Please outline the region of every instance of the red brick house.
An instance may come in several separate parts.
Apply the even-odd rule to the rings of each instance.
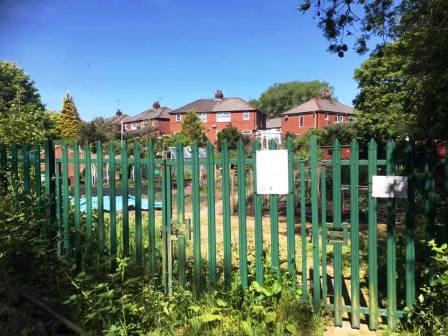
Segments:
[[[354,118],[353,108],[339,102],[331,98],[330,94],[324,94],[323,98],[318,98],[312,99],[289,110],[283,113],[282,114],[282,133],[284,137],[288,133],[300,135],[305,134],[309,129],[316,128],[321,128],[340,123],[348,122]]]
[[[143,135],[162,136],[170,134],[170,118],[169,113],[171,109],[167,107],[161,107],[159,102],[157,100],[151,108],[140,113],[135,116],[125,118],[123,121],[123,130],[125,134],[138,136]]]
[[[214,99],[200,99],[174,110],[169,113],[170,117],[170,129],[171,133],[179,133],[181,130],[181,124],[183,119],[187,113],[193,110],[197,112],[200,119],[201,119],[208,138],[213,144],[217,139],[217,134],[228,125],[234,126],[241,132],[246,135],[254,137],[257,130],[265,128],[266,120],[266,115],[248,102],[239,97],[225,98],[221,90],[217,90]]]

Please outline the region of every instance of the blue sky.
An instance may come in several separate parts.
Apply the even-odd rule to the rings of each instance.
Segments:
[[[296,80],[326,80],[336,88],[335,94],[339,100],[350,105],[357,92],[357,86],[353,78],[354,69],[366,58],[351,52],[342,59],[326,52],[328,42],[324,40],[311,14],[303,15],[297,11],[298,0],[229,0],[225,1],[199,0],[94,0],[88,1],[0,0],[0,58],[17,62],[35,81],[44,102],[50,110],[59,110],[64,93],[70,89],[82,118],[89,121],[97,116],[111,116],[118,106],[127,114],[136,114],[151,106],[155,100],[160,100],[163,105],[175,108],[199,98],[212,97],[217,88],[222,89],[226,97],[239,96],[246,99],[257,98],[266,88],[275,83]]]

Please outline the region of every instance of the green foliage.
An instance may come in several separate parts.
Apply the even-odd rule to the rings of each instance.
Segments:
[[[72,141],[77,139],[79,135],[81,124],[81,120],[78,113],[76,106],[70,93],[67,93],[64,98],[63,103],[62,109],[58,120],[59,124],[58,127],[64,140]]]
[[[414,98],[409,93],[413,91],[409,78],[405,73],[405,64],[406,60],[402,53],[403,47],[402,43],[394,43],[377,50],[371,56],[360,68],[355,71],[355,79],[357,80],[360,91],[354,101],[356,109],[359,111],[357,117],[357,125],[358,131],[361,137],[366,138],[371,137],[381,141],[385,141],[399,138],[403,139],[407,136],[414,139],[418,133],[418,129],[415,106],[413,102]]]
[[[120,134],[119,127],[117,130],[117,125],[106,119],[99,117],[89,122],[81,122],[80,125],[79,136],[79,140],[81,143],[88,142],[92,142],[99,141],[106,142],[114,140],[119,138]]]
[[[0,142],[5,143],[36,143],[40,142],[46,138],[49,129],[48,118],[34,83],[26,73],[15,64],[7,61],[0,61]]]
[[[244,136],[237,128],[231,125],[228,125],[218,133],[217,140],[217,144],[219,149],[221,148],[224,141],[227,141],[228,145],[230,149],[236,149],[239,141],[242,140],[246,143],[247,143],[251,140],[249,138]]]
[[[172,299],[167,297],[145,276],[133,276],[134,272],[128,265],[128,259],[123,259],[118,262],[117,273],[102,278],[89,276],[85,273],[78,274],[72,281],[75,291],[65,302],[73,307],[83,326],[92,333],[102,333],[106,335],[214,335],[283,335],[287,334],[298,335],[318,334],[322,332],[322,321],[319,314],[313,314],[310,304],[300,300],[301,294],[299,290],[291,291],[289,283],[268,276],[264,286],[254,282],[245,294],[241,294],[241,287],[239,281],[234,281],[228,290],[213,290],[201,296],[195,297],[190,291],[175,287]]]
[[[437,245],[434,241],[430,241],[429,245],[433,254],[431,264],[426,271],[432,273],[430,283],[421,288],[421,293],[418,298],[415,306],[407,308],[409,314],[405,328],[417,332],[421,335],[448,335],[448,244]]]
[[[65,295],[64,288],[67,288],[66,273],[70,268],[55,256],[55,252],[47,239],[46,220],[41,218],[45,210],[41,207],[41,212],[34,212],[29,209],[38,209],[38,204],[44,200],[38,200],[19,192],[10,191],[8,195],[0,196],[0,270],[0,326],[1,333],[5,335],[35,335],[54,334],[54,330],[46,326],[51,318],[42,312],[42,308],[37,308],[25,299],[25,294],[31,294],[36,297],[50,297],[57,301],[61,297]],[[59,307],[59,313],[66,314],[64,307]]]
[[[276,116],[280,116],[284,112],[312,98],[316,98],[321,96],[323,90],[333,91],[333,89],[329,83],[316,80],[307,82],[300,81],[296,81],[285,83],[279,83],[275,84],[262,93],[259,99],[251,101],[259,110]]]
[[[198,116],[196,111],[193,110],[185,115],[185,119],[183,117],[181,134],[187,141],[191,143],[197,141],[200,146],[206,145],[207,141],[207,137],[203,126],[201,121]]]

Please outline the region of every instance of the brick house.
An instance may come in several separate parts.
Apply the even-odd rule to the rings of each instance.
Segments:
[[[128,117],[123,120],[123,130],[125,134],[138,136],[143,135],[162,136],[170,134],[170,118],[169,113],[171,109],[167,107],[161,107],[159,102],[157,100],[151,108],[140,113],[134,116]]]
[[[288,133],[300,135],[305,134],[309,129],[316,128],[323,128],[327,126],[350,121],[354,118],[353,108],[332,99],[329,93],[324,93],[323,98],[314,98],[291,109],[282,113],[282,133],[284,137]]]
[[[169,112],[170,118],[170,129],[171,133],[179,133],[181,130],[181,124],[183,119],[187,113],[193,110],[197,112],[200,119],[201,119],[208,138],[212,143],[216,142],[218,133],[224,128],[229,125],[236,127],[242,133],[249,136],[254,137],[257,130],[265,128],[266,120],[266,115],[260,111],[250,103],[238,97],[229,98],[225,98],[221,90],[217,90],[213,99],[199,99],[184,106]]]

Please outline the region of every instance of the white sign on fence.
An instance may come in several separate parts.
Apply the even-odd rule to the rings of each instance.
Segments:
[[[261,150],[256,152],[256,172],[257,184],[256,186],[258,194],[288,194],[288,154],[287,150]]]
[[[403,176],[372,176],[372,196],[379,198],[395,198],[393,197],[402,198],[407,198],[407,190],[408,178]]]

